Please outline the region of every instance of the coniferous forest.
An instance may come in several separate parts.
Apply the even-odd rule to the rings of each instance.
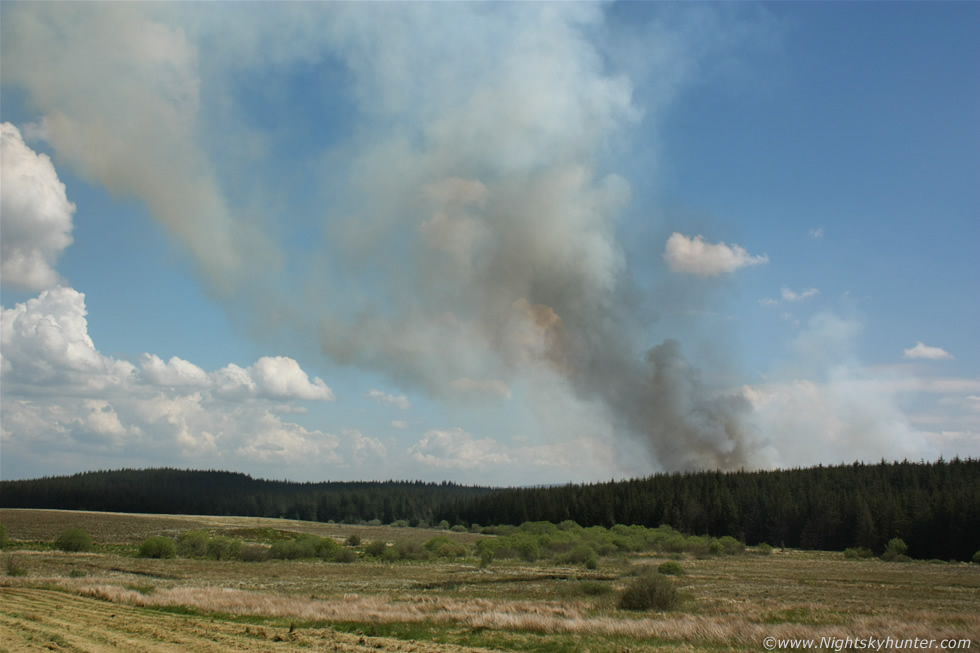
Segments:
[[[902,537],[912,557],[967,560],[980,548],[980,459],[843,465],[774,471],[704,472],[661,474],[626,481],[529,488],[492,488],[421,482],[336,482],[306,483],[260,480],[241,473],[168,469],[102,471],[21,481],[0,481],[0,506],[8,508],[40,508],[129,512],[276,517],[349,523],[405,521],[412,525],[433,524],[445,520],[451,524],[518,524],[528,521],[577,521],[581,526],[625,524],[652,526],[666,524],[687,533],[717,536],[732,535],[750,545],[766,542],[776,546],[839,551],[849,547],[864,547],[880,554],[889,538]]]

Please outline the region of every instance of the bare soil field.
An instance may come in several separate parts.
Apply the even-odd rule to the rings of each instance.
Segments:
[[[401,651],[484,650],[585,653],[616,653],[670,650],[761,650],[764,638],[911,638],[963,640],[974,651],[980,646],[980,565],[931,562],[887,563],[877,560],[846,560],[841,553],[791,551],[706,558],[675,557],[687,573],[675,579],[684,600],[678,610],[665,613],[623,611],[616,606],[619,595],[636,574],[669,558],[645,554],[603,557],[595,570],[549,562],[496,561],[484,569],[475,557],[387,563],[362,556],[354,564],[276,560],[251,562],[198,559],[144,559],[136,557],[136,545],[149,535],[174,535],[194,528],[243,538],[300,532],[343,539],[357,533],[364,541],[424,540],[446,534],[469,546],[483,535],[418,529],[320,524],[267,519],[0,510],[0,518],[14,542],[0,570],[0,651],[40,647],[52,650],[382,650]],[[67,527],[82,527],[94,535],[96,552],[65,554],[46,545]]]

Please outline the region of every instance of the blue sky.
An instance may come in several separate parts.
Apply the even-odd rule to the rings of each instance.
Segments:
[[[72,4],[7,2],[0,9],[0,120],[3,124],[0,477],[21,478],[127,466],[217,468],[298,480],[409,478],[499,485],[601,480],[696,468],[753,468],[980,455],[980,270],[975,252],[980,241],[980,43],[980,7],[974,3],[613,3],[609,4],[279,3]]]

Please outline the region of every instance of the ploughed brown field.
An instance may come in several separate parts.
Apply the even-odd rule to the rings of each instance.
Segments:
[[[498,560],[483,569],[472,547],[483,535],[420,529],[339,525],[269,519],[3,509],[0,518],[14,544],[3,552],[0,570],[0,651],[38,650],[127,651],[440,651],[629,652],[671,650],[762,650],[765,638],[813,638],[818,650],[821,638],[929,639],[959,641],[957,649],[980,651],[980,565],[918,561],[903,563],[845,559],[841,553],[790,551],[703,558],[635,554],[601,558],[597,569],[539,561]],[[173,536],[193,528],[256,542],[271,535],[305,533],[344,540],[355,534],[361,538],[358,560],[349,564],[314,561],[220,561],[204,559],[143,559],[136,556],[138,544],[151,535]],[[642,569],[673,558],[687,573],[674,579],[684,598],[679,608],[668,613],[619,610],[618,595]],[[385,562],[363,557],[363,547],[376,540],[425,540],[444,534],[469,548],[468,558]],[[86,529],[97,545],[94,553],[66,553],[53,550],[49,543],[70,526]]]

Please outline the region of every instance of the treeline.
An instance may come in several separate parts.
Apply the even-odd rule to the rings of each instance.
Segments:
[[[408,521],[412,526],[432,524],[436,507],[449,503],[453,505],[495,491],[489,488],[463,486],[452,483],[398,482],[333,482],[303,483],[255,479],[244,473],[157,468],[138,470],[94,471],[65,476],[15,481],[0,481],[0,506],[11,508],[37,508],[141,513],[268,517],[327,522],[356,523],[374,521],[387,524],[399,520]]]
[[[773,471],[678,473],[617,482],[544,488],[507,489],[457,502],[438,511],[439,518],[458,523],[511,524],[540,520],[558,523],[569,518],[584,526],[634,524],[652,527],[665,523],[682,532],[716,536],[733,535],[748,545],[763,543],[794,548],[840,551],[850,547],[862,547],[880,555],[891,538],[902,537],[912,558],[969,560],[980,547],[980,459],[940,460],[934,463],[910,462],[847,465]]]
[[[731,535],[750,546],[764,542],[777,546],[838,551],[857,546],[881,554],[890,538],[903,538],[912,557],[967,560],[980,548],[980,459],[858,464],[773,471],[705,472],[654,475],[646,478],[595,484],[503,489],[463,486],[450,483],[397,482],[303,483],[259,480],[240,473],[167,469],[104,471],[23,481],[0,481],[0,503],[3,507],[81,509],[102,511],[254,516],[351,523],[404,521],[411,525],[433,525],[441,521],[465,526],[574,521],[584,527],[622,524],[654,527],[664,524],[683,532],[716,537]]]

